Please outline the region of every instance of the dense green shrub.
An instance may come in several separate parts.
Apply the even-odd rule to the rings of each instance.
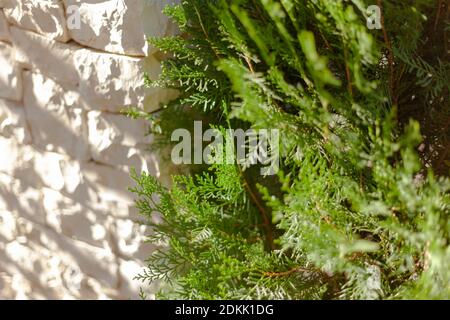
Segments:
[[[448,172],[449,128],[450,123],[448,42],[449,20],[445,1],[420,0],[386,0],[375,3],[382,7],[381,29],[368,30],[366,8],[373,3],[364,0],[186,0],[165,10],[180,25],[180,36],[150,40],[159,50],[172,54],[165,62],[160,80],[149,80],[149,85],[179,89],[180,96],[151,117],[153,128],[161,132],[160,141],[170,140],[171,129],[200,117],[219,130],[231,128],[280,129],[282,139],[277,147],[282,153],[279,174],[274,177],[261,177],[255,168],[244,170],[240,164],[193,166],[191,175],[175,177],[171,190],[161,186],[153,176],[135,174],[137,205],[152,227],[151,242],[161,244],[161,248],[149,257],[147,270],[138,278],[150,281],[163,279],[165,284],[159,297],[203,299],[331,299],[450,298],[450,205]]]

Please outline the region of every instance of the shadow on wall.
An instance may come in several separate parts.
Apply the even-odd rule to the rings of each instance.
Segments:
[[[12,28],[13,42],[21,68],[23,87],[23,98],[19,101],[0,99],[0,229],[0,298],[93,298],[137,299],[139,284],[131,279],[141,270],[142,262],[154,248],[143,243],[146,228],[132,221],[139,219],[133,201],[133,195],[125,189],[134,184],[129,177],[130,166],[153,174],[166,176],[167,166],[159,167],[157,158],[146,149],[150,140],[144,137],[147,123],[129,119],[117,113],[120,106],[128,104],[144,93],[136,84],[142,84],[143,65],[141,59],[85,49],[73,43],[54,43],[35,33]],[[152,108],[172,95],[152,91]],[[160,69],[156,58],[148,57],[146,63],[154,68],[148,72],[155,74]],[[76,83],[73,76],[58,74],[58,70],[76,70]],[[0,88],[12,86],[0,77]]]

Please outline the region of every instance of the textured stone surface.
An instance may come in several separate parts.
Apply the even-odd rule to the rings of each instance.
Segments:
[[[12,101],[8,100],[0,99],[0,135],[8,138],[15,139],[17,142],[27,144],[31,142],[31,138],[28,127],[26,121],[24,107],[19,103]]]
[[[8,41],[9,43],[10,39],[9,26],[5,16],[2,9],[0,9],[0,41]]]
[[[41,153],[34,150],[12,145],[12,140],[0,138],[0,148],[14,151],[9,158],[9,165],[5,165],[5,158],[0,158],[0,169],[11,168],[8,175],[0,172],[0,235],[0,265],[0,269],[14,276],[19,275],[23,276],[14,290],[16,297],[41,298],[136,298],[138,283],[133,283],[132,279],[143,265],[136,259],[146,257],[152,248],[142,251],[142,241],[145,230],[129,219],[129,214],[124,214],[122,219],[113,218],[116,213],[113,209],[113,202],[132,205],[132,198],[122,187],[131,183],[128,175],[108,167],[92,163],[80,168],[76,162],[55,153]],[[10,174],[23,178],[14,171],[14,163],[27,173],[36,172],[36,177],[25,181],[12,178]],[[101,209],[98,202],[108,202],[112,205]],[[48,259],[56,261],[52,267],[44,264]],[[84,192],[89,188],[94,188],[90,198]],[[33,271],[32,266],[38,267],[39,272],[29,273]],[[119,272],[123,267],[132,273]],[[74,271],[66,274],[65,270],[70,267]],[[42,288],[42,292],[33,287],[37,285]],[[27,254],[30,260],[23,262]],[[115,256],[123,257],[119,262]],[[9,258],[2,259],[2,255]]]
[[[118,114],[113,114],[96,111],[92,111],[88,113],[89,134],[89,142],[91,146],[92,158],[98,162],[118,167],[128,172],[133,167],[139,172],[143,171],[150,172],[155,171],[151,164],[155,161],[146,149],[151,141],[150,137],[144,135],[143,133],[147,132],[147,123],[143,121],[134,120]]]
[[[42,185],[64,193],[73,193],[82,183],[82,177],[79,163],[65,156],[56,153],[48,152],[38,152],[36,149],[31,157],[27,154],[30,159],[28,161],[32,167],[37,179],[39,179],[39,183]]]
[[[47,224],[52,227],[55,231],[63,234],[70,238],[84,242],[96,247],[110,250],[109,239],[113,230],[111,226],[113,222],[111,217],[104,215],[99,215],[89,208],[74,200],[61,194],[60,192],[49,188],[43,188],[43,204],[44,208],[47,213]]]
[[[121,288],[122,278],[117,276],[120,266],[113,253],[109,250],[91,246],[81,241],[62,236],[48,227],[37,224],[32,224],[24,220],[26,230],[22,231],[21,239],[5,243],[0,248],[0,268],[12,275],[13,288],[16,293],[16,298],[43,298],[62,299],[95,297],[100,298],[127,298],[134,293]]]
[[[24,103],[28,121],[30,127],[34,145],[46,151],[53,151],[68,155],[81,160],[87,160],[90,158],[89,147],[87,140],[87,125],[85,112],[81,107],[79,94],[73,91],[63,88],[51,79],[38,74],[27,72],[24,77],[25,86]]]
[[[154,166],[154,160],[149,152],[142,147],[142,149],[114,144],[103,149],[92,149],[92,155],[93,159],[98,162],[116,167],[128,173],[133,167],[139,173],[143,171],[148,172],[154,175],[156,174],[156,170]]]
[[[11,35],[15,49],[15,57],[17,61],[27,68],[39,71],[48,76],[58,80],[60,82],[74,85],[78,84],[78,73],[73,63],[73,55],[81,48],[72,44],[65,44],[57,42],[32,32],[23,30],[15,27],[10,28]]]
[[[175,92],[170,90],[144,89],[143,71],[155,79],[160,72],[160,55],[153,50],[148,51],[144,40],[146,36],[157,36],[173,32],[173,25],[161,13],[165,0],[89,0],[76,2],[71,0],[0,0],[0,149],[2,153],[0,157],[0,299],[137,299],[141,283],[133,279],[141,270],[145,260],[155,247],[143,243],[147,228],[134,222],[141,219],[134,204],[134,196],[127,188],[135,185],[128,172],[133,165],[138,171],[145,170],[156,176],[167,185],[171,164],[160,165],[159,159],[148,148],[151,138],[146,136],[147,125],[144,121],[132,120],[118,113],[125,106],[136,106],[151,110],[158,108],[159,104],[175,96]],[[67,30],[74,13],[80,13],[80,30]],[[152,285],[147,293],[151,298],[157,287]]]
[[[22,164],[20,161],[20,156],[19,152],[21,151],[18,145],[13,139],[9,139],[2,136],[0,136],[0,149],[9,152],[7,157],[4,156],[0,157],[0,171],[14,177],[16,166],[20,166]]]
[[[149,143],[152,141],[151,137],[144,135],[148,130],[149,125],[146,121],[133,119],[120,114],[114,114],[97,111],[88,112],[89,134],[89,139],[92,144],[100,147],[103,145],[120,144],[128,146],[135,146],[144,143]]]
[[[112,54],[99,53],[91,50],[84,49],[74,53],[74,64],[79,73],[80,82],[79,87],[79,91],[87,103],[93,108],[114,112],[118,112],[127,106],[137,106],[142,105],[144,98],[144,88],[143,65],[141,59]]]
[[[154,0],[150,1],[146,0],[148,1],[144,1],[143,16],[146,18],[143,20],[144,26],[144,32],[147,37],[159,37],[173,34],[177,32],[175,25],[171,22],[167,16],[161,13],[164,8],[167,4],[179,3],[179,0]],[[156,50],[154,47],[150,46],[150,53],[154,53]]]
[[[34,184],[29,180],[24,180],[14,177],[3,172],[0,172],[0,211],[6,211],[35,223],[44,224],[46,219],[46,214],[41,199],[40,185],[38,183]],[[4,147],[6,145],[0,136],[0,146]],[[16,160],[17,153],[13,156]],[[11,230],[12,234],[17,231]],[[36,180],[32,182],[38,182]],[[15,235],[16,238],[19,235]]]
[[[80,28],[70,28],[69,31],[73,39],[80,44],[108,52],[138,56],[144,56],[147,52],[147,44],[145,40],[142,20],[143,4],[143,0],[130,0],[126,1],[118,0],[89,0],[81,2],[74,0],[63,0],[67,8],[71,6],[78,7],[81,20]]]
[[[92,186],[95,190],[97,198],[101,199],[102,201],[117,202],[121,202],[124,204],[134,205],[134,196],[123,186],[130,186],[134,184],[128,173],[116,169],[110,166],[97,164],[91,162],[83,165],[82,168],[83,179]]]
[[[12,23],[24,29],[34,31],[44,35],[48,38],[65,42],[69,40],[70,38],[67,31],[65,13],[62,3],[58,0],[8,0],[4,2],[4,12],[8,20]]]
[[[12,27],[11,31],[16,51],[16,59],[25,66],[39,71],[60,82],[75,85],[79,84],[79,91],[86,103],[92,108],[117,112],[129,105],[142,105],[144,97],[143,63],[141,59],[119,55],[102,53],[72,45],[53,42],[42,36]]]
[[[13,47],[5,43],[0,43],[0,98],[15,100],[21,100],[23,91],[21,71],[14,59],[14,55]]]
[[[47,186],[56,190],[73,190],[77,187],[81,180],[79,170],[79,165],[75,162],[64,156],[56,153],[46,152],[42,152],[31,146],[22,146],[12,139],[8,139],[0,136],[0,144],[1,150],[8,150],[8,157],[0,157],[0,171],[10,176],[20,180],[25,184],[34,188],[39,188],[43,186]]]

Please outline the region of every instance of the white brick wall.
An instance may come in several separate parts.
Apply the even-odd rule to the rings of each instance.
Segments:
[[[143,89],[143,77],[144,69],[153,75],[158,73],[159,61],[151,55],[155,50],[147,47],[145,35],[161,35],[173,32],[173,27],[160,11],[169,0],[0,0],[0,299],[29,298],[85,298],[89,299],[108,298],[134,299],[138,297],[139,283],[133,279],[143,265],[143,260],[151,251],[151,247],[143,244],[145,229],[132,221],[137,218],[132,195],[126,189],[133,184],[128,175],[131,166],[165,177],[155,156],[149,153],[146,148],[152,138],[145,137],[146,123],[124,117],[118,113],[124,106],[138,106],[148,109],[156,108],[159,102],[170,96],[170,92]],[[80,29],[71,29],[69,21],[74,4],[80,10]]]

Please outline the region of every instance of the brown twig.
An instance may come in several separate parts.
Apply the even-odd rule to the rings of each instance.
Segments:
[[[333,276],[326,273],[319,269],[309,269],[301,267],[296,267],[287,271],[279,272],[263,272],[263,276],[274,278],[284,277],[292,275],[296,273],[313,273],[320,276],[323,280],[330,280]]]
[[[332,49],[331,46],[326,38],[321,31],[320,34],[324,42],[325,46],[327,49],[327,50],[331,50]]]
[[[348,87],[348,91],[351,97],[353,97],[353,90],[352,86],[351,77],[350,71],[348,63],[348,50],[344,43],[344,50],[345,68],[347,81]]]
[[[238,169],[241,176],[243,180],[244,187],[254,203],[260,212],[263,219],[263,225],[266,230],[266,239],[271,250],[275,249],[273,238],[272,226],[267,213],[263,205],[261,204],[249,185],[245,176],[239,164],[237,164]],[[254,69],[251,62],[250,58],[246,56],[243,56],[252,74],[254,74]]]
[[[253,66],[249,57],[248,56],[244,56],[244,58],[252,74],[256,73],[254,71],[254,70]]]
[[[239,164],[237,164],[238,169],[241,176],[243,180],[243,184],[245,189],[250,196],[251,199],[258,209],[260,213],[263,220],[263,224],[264,228],[266,231],[266,238],[268,245],[271,250],[275,250],[274,240],[271,221],[269,220],[269,216],[263,205],[260,202],[257,197],[252,190]]]
[[[448,42],[449,44],[448,37],[448,29],[447,29],[445,30],[444,31],[444,39],[445,51],[448,52]],[[449,4],[448,0],[447,0],[445,6],[446,8],[445,21],[449,21],[450,8],[450,4]]]
[[[287,271],[281,272],[264,272],[263,275],[267,277],[273,277],[271,278],[279,277],[283,277],[291,275],[295,273],[302,272],[314,272],[310,270],[300,267],[296,267]]]
[[[166,109],[166,107],[163,107],[156,109],[152,111],[146,113],[146,115],[151,115],[159,112],[165,109]]]
[[[205,28],[199,11],[198,12],[197,6],[194,5],[195,10],[201,27],[207,41],[210,44],[211,48],[218,59],[220,60],[220,56],[213,44],[209,37],[207,32]]]
[[[439,21],[441,13],[442,6],[443,2],[443,0],[439,0],[437,13],[436,16],[434,26],[434,30],[436,33],[437,29],[437,28]]]

